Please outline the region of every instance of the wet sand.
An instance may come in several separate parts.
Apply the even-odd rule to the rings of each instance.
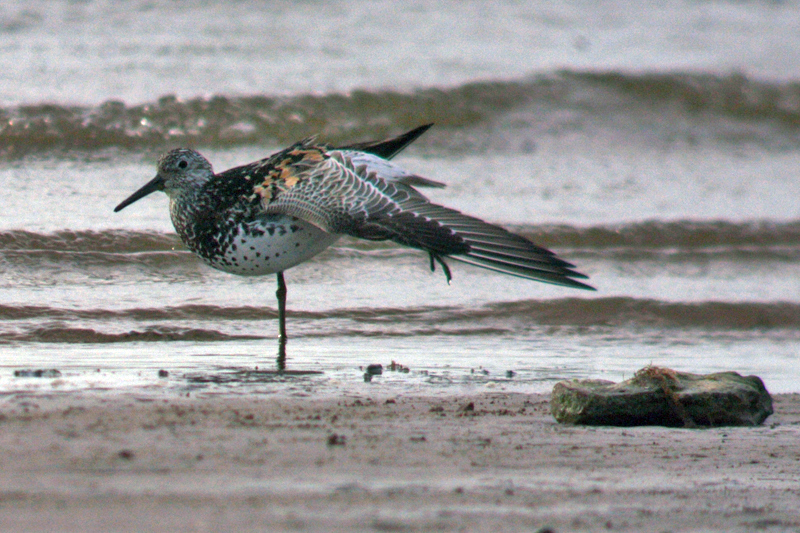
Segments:
[[[589,428],[558,425],[550,415],[547,395],[487,392],[467,396],[385,395],[373,391],[347,397],[286,397],[199,393],[161,398],[128,392],[8,393],[0,397],[0,531],[628,531],[800,531],[800,394],[776,395],[775,413],[762,427],[695,430],[656,428]]]

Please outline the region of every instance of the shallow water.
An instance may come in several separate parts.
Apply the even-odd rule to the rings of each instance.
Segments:
[[[6,4],[0,16],[0,63],[8,76],[0,96],[0,180],[5,186],[0,224],[0,388],[7,391],[134,387],[155,391],[229,390],[245,392],[346,393],[376,386],[399,393],[416,389],[457,392],[462,386],[544,391],[559,379],[577,377],[623,378],[649,363],[692,372],[731,370],[762,376],[771,392],[800,391],[800,96],[799,64],[800,7],[787,3],[661,3],[622,10],[590,5],[456,4],[386,2],[375,12],[372,3],[283,3],[267,12],[259,3],[217,4],[127,3],[123,12],[99,2]],[[396,161],[449,187],[425,192],[435,201],[512,228],[575,263],[599,290],[587,293],[520,280],[454,263],[452,286],[440,272],[430,273],[425,255],[385,244],[344,239],[312,261],[289,271],[289,368],[323,371],[321,375],[275,380],[225,379],[238,369],[271,367],[276,349],[274,278],[241,279],[208,269],[184,250],[172,231],[163,195],[150,197],[114,215],[113,207],[152,176],[157,153],[176,144],[197,146],[219,170],[260,158],[293,141],[316,132],[335,143],[380,138],[429,121],[436,126]],[[411,368],[410,373],[387,372],[365,385],[361,366],[394,361]],[[14,378],[13,369],[59,368],[58,379]]]

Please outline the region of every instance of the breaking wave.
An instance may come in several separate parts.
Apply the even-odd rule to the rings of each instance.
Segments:
[[[800,220],[787,222],[759,221],[744,222],[683,220],[679,221],[647,221],[636,223],[579,227],[562,225],[516,226],[511,229],[543,246],[558,249],[608,254],[616,252],[629,254],[633,251],[661,251],[665,252],[702,251],[724,254],[732,251],[783,254],[792,255],[800,250]],[[120,230],[94,231],[60,231],[49,233],[40,233],[23,230],[0,231],[0,263],[14,261],[14,257],[24,260],[36,254],[58,253],[66,260],[71,256],[79,258],[89,254],[109,262],[126,261],[129,255],[168,254],[190,257],[175,234]],[[340,241],[343,247],[362,249],[386,249],[385,243],[351,239]]]
[[[0,108],[0,155],[9,158],[61,150],[134,149],[161,149],[176,144],[224,148],[239,145],[288,143],[318,133],[331,142],[351,142],[355,139],[379,138],[432,121],[444,130],[480,130],[492,127],[506,114],[514,112],[514,127],[576,128],[576,124],[603,116],[625,116],[629,121],[646,120],[657,110],[658,121],[685,122],[686,118],[704,116],[703,127],[713,127],[713,118],[763,124],[767,132],[746,132],[745,137],[757,136],[768,143],[772,131],[781,143],[800,141],[800,82],[769,83],[734,74],[726,76],[680,73],[633,74],[618,72],[583,72],[565,71],[518,80],[473,82],[450,88],[422,88],[412,92],[358,90],[340,94],[306,94],[282,97],[264,95],[242,96],[220,95],[183,100],[169,94],[149,103],[133,105],[111,100],[92,107],[48,103]],[[428,135],[422,142],[445,149],[473,148],[469,135],[458,136],[449,131],[446,136]],[[717,135],[733,139],[739,136],[728,124]],[[569,125],[547,119],[561,115],[569,110]]]
[[[473,309],[441,306],[404,308],[335,309],[323,312],[293,311],[292,318],[309,337],[330,337],[346,335],[389,336],[454,335],[496,335],[505,331],[531,327],[631,329],[691,329],[720,332],[785,330],[800,333],[800,304],[787,302],[673,302],[625,297],[569,298],[549,300],[529,300],[495,303]],[[41,306],[4,306],[0,307],[0,318],[6,324],[0,332],[0,343],[36,342],[43,343],[99,343],[189,341],[207,342],[251,340],[275,337],[269,333],[249,334],[226,331],[225,323],[244,323],[276,319],[275,309],[254,307],[223,307],[212,305],[191,305],[160,308],[137,308],[122,310],[79,310]],[[212,322],[215,327],[187,327],[176,325],[175,321]],[[98,324],[91,327],[66,327],[61,324],[68,321]],[[133,325],[129,330],[110,332],[105,329],[118,329],[120,323]],[[253,326],[252,331],[261,332],[263,328]],[[399,328],[387,327],[399,324]]]

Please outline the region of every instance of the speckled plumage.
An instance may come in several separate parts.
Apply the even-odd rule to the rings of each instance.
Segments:
[[[156,177],[120,204],[115,212],[158,189],[169,194],[172,221],[181,239],[189,249],[214,268],[240,275],[279,274],[279,310],[285,302],[283,271],[316,255],[344,235],[373,240],[389,240],[428,252],[432,270],[437,263],[441,265],[449,282],[451,274],[445,259],[452,259],[511,275],[575,288],[592,289],[574,278],[586,278],[551,252],[499,227],[431,202],[415,187],[443,187],[440,183],[410,173],[389,160],[428,129],[428,124],[386,141],[358,144],[337,148],[309,139],[301,141],[265,159],[215,174],[210,163],[196,151],[182,148],[170,151],[159,159]],[[285,315],[280,313],[283,346],[285,350]]]
[[[335,241],[339,236],[325,232],[303,220],[279,213],[266,213],[260,196],[254,192],[254,186],[262,177],[265,169],[275,170],[264,165],[265,161],[238,167],[216,175],[212,173],[189,187],[180,187],[170,195],[170,212],[173,224],[182,241],[189,249],[214,268],[238,275],[264,275],[283,271],[316,255]],[[196,164],[202,174],[210,173],[202,165],[203,157],[192,150],[180,149],[167,153],[159,163],[160,172],[167,174],[184,161],[191,167]]]

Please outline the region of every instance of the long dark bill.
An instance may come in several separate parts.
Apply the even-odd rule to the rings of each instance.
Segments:
[[[163,190],[163,180],[161,176],[157,176],[118,205],[114,210],[115,213],[120,211],[129,205],[146,196],[154,192]]]

